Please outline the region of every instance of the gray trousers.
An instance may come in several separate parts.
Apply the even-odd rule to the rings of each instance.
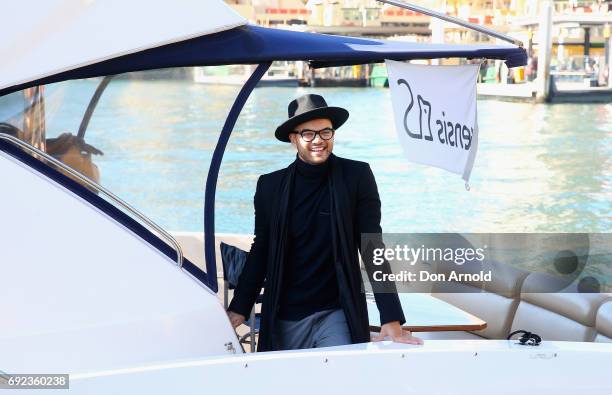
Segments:
[[[298,321],[277,320],[272,335],[272,339],[275,350],[289,350],[327,347],[351,344],[351,337],[344,313],[342,309],[334,309],[317,312]]]

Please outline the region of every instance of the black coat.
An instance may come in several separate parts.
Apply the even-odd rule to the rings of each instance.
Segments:
[[[369,342],[370,337],[366,302],[359,265],[358,250],[360,246],[362,233],[380,234],[381,205],[374,176],[367,163],[341,158],[331,154],[329,158],[330,164],[330,194],[332,198],[332,219],[335,230],[332,234],[334,255],[341,305],[345,314],[353,343]],[[248,317],[265,281],[266,285],[262,305],[261,325],[257,351],[269,351],[273,348],[270,336],[278,310],[283,266],[285,261],[290,190],[295,172],[295,163],[285,168],[259,177],[254,199],[255,213],[255,238],[232,301],[228,309]],[[393,285],[375,294],[376,303],[381,315],[381,324],[393,321],[405,322],[401,306]],[[360,253],[371,282],[374,270],[390,271],[388,263],[378,266],[372,266],[372,248],[383,246],[380,238]]]

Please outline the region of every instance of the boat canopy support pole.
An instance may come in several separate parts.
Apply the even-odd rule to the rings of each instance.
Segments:
[[[83,118],[79,127],[77,136],[82,139],[84,139],[87,128],[94,111],[102,94],[110,82],[115,76],[113,75],[104,77],[96,89],[89,103]]]
[[[215,223],[214,219],[215,211],[215,196],[219,170],[226,147],[241,110],[255,87],[269,68],[272,62],[260,63],[240,91],[233,104],[227,117],[212,156],[205,187],[204,210],[204,252],[208,282],[208,286],[216,293],[218,289],[215,247]]]
[[[523,46],[522,41],[483,26],[462,20],[462,19],[454,17],[423,7],[411,4],[409,4],[402,0],[377,0],[377,1],[401,8],[406,9],[443,20],[447,22],[453,23],[472,30],[485,34],[510,43],[522,48]]]

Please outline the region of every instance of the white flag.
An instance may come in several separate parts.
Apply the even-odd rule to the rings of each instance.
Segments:
[[[443,66],[414,65],[396,61],[386,60],[396,127],[399,139],[409,160],[418,163],[438,167],[462,176],[467,185],[477,150],[478,142],[476,87],[479,65]]]

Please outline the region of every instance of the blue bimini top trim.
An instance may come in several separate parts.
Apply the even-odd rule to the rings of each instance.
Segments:
[[[315,68],[373,63],[381,63],[386,59],[397,60],[448,58],[479,58],[502,59],[510,67],[526,65],[527,58],[526,49],[510,45],[462,45],[415,43],[369,39],[301,32],[246,25],[218,33],[198,37],[187,40],[137,52],[70,70],[0,90],[0,96],[33,86],[48,84],[68,80],[112,75],[136,71],[175,67],[224,65],[229,64],[258,64],[281,60],[298,60],[307,61]]]

